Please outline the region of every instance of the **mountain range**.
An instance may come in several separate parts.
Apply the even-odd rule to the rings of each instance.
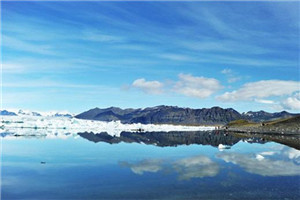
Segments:
[[[187,108],[183,108],[175,106],[163,106],[150,107],[143,109],[134,109],[130,108],[126,109],[122,109],[117,107],[111,107],[102,109],[98,108],[91,109],[75,116],[76,118],[83,119],[105,121],[120,121],[123,123],[131,123],[154,124],[167,124],[190,125],[223,125],[235,120],[243,119],[255,122],[259,122],[292,117],[300,115],[286,112],[286,111],[271,113],[263,111],[258,111],[256,112],[252,111],[241,113],[231,108],[225,108],[217,107],[197,109]],[[37,116],[60,117],[73,117],[72,114],[64,112],[51,112],[43,113],[20,110],[14,112],[6,110],[1,110],[0,115],[13,116]]]
[[[198,144],[205,145],[209,145],[215,147],[221,147],[218,145],[222,144],[224,148],[229,148],[239,142],[242,141],[249,143],[258,143],[263,144],[272,141],[286,145],[294,148],[300,151],[299,137],[295,137],[280,135],[254,135],[247,133],[248,134],[234,133],[229,134],[226,132],[217,130],[212,132],[195,131],[181,132],[176,131],[170,132],[122,132],[119,137],[115,137],[110,135],[105,132],[97,133],[86,132],[78,133],[78,135],[92,142],[96,143],[101,142],[105,142],[111,144],[117,144],[121,142],[130,143],[140,143],[162,147]]]
[[[162,147],[184,145],[199,144],[206,145],[210,145],[216,147],[220,144],[228,146],[232,146],[241,140],[240,138],[234,137],[230,135],[226,135],[222,132],[213,132],[215,133],[207,132],[178,132],[177,131],[173,132],[122,132],[119,137],[114,137],[104,132],[100,133],[87,133],[89,132],[77,133],[82,137],[88,140],[96,143],[101,142],[105,142],[111,144],[116,144],[121,142],[130,143],[142,143],[150,145],[154,145]]]
[[[69,113],[63,112],[54,112],[56,111],[49,112],[45,112],[41,113],[32,111],[24,110],[20,110],[22,109],[13,112],[13,111],[4,110],[0,110],[0,115],[11,116],[37,116],[54,117],[73,117],[73,115]]]
[[[162,106],[151,107],[143,109],[123,109],[116,107],[111,107],[102,109],[98,108],[92,109],[75,116],[76,118],[83,119],[106,121],[114,121],[119,120],[123,123],[131,123],[154,124],[169,124],[192,125],[221,125],[226,124],[231,121],[240,119],[244,119],[256,122],[293,117],[299,115],[286,112],[287,111],[273,113],[269,113],[264,111],[260,111],[256,112],[250,111],[245,113],[241,113],[231,108],[226,108],[226,109],[218,107],[206,108],[199,109],[183,108],[175,106],[166,106],[162,105]]]

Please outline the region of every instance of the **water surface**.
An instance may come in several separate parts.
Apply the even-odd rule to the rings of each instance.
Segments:
[[[185,133],[181,132],[163,133],[125,133],[121,134],[120,138],[110,136],[104,133],[98,134],[81,133],[77,136],[73,137],[47,139],[42,137],[35,137],[33,133],[32,137],[8,137],[2,134],[2,199],[300,199],[300,153],[297,149],[281,144],[268,141],[262,138],[243,138],[218,132],[195,132]]]

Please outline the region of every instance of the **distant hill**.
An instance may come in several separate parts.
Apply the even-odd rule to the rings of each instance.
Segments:
[[[57,117],[70,117],[68,118],[74,117],[70,114],[56,113],[50,116]]]
[[[249,121],[243,119],[237,120],[231,122],[226,125],[226,129],[230,131],[241,132],[257,133],[278,134],[295,135],[299,135],[300,133],[300,115],[297,116],[283,119],[279,119],[270,121],[265,121],[260,123]]]
[[[233,109],[224,109],[219,107],[215,107],[208,109],[205,108],[201,109],[197,109],[183,108],[171,106],[158,106],[142,109],[122,109],[114,107],[107,108],[103,109],[95,108],[88,111],[80,114],[74,117],[81,119],[85,119],[107,121],[119,120],[123,123],[131,123],[154,124],[182,124],[186,125],[213,124],[224,124],[230,121],[240,118],[242,115]]]
[[[231,108],[226,108],[226,109],[218,107],[206,108],[199,109],[183,108],[178,107],[174,106],[157,106],[143,109],[124,109],[113,107],[103,109],[97,108],[92,109],[75,116],[76,118],[83,119],[106,121],[110,121],[119,120],[123,123],[131,123],[154,124],[169,124],[192,125],[221,125],[226,124],[232,121],[240,119],[245,119],[253,121],[258,121],[275,119],[279,119],[289,117],[296,116],[295,114],[291,114],[286,112],[274,113],[268,113],[263,111],[242,113],[242,114]]]
[[[300,114],[292,114],[285,111],[272,113],[266,112],[261,110],[256,112],[250,111],[246,113],[242,113],[244,119],[250,120],[255,122],[259,122],[271,120],[282,119],[292,117],[299,115]]]
[[[26,111],[20,110],[18,111],[18,115],[22,115],[35,116],[41,116],[41,114],[37,112]]]
[[[24,110],[20,109],[20,110],[12,112],[13,111],[4,110],[0,111],[0,115],[13,116],[26,116],[45,117],[73,117],[73,115],[67,112],[58,112],[54,111],[46,112],[41,112],[41,113],[28,110]]]
[[[0,115],[11,116],[17,116],[17,114],[16,113],[5,110],[1,110],[0,113]]]

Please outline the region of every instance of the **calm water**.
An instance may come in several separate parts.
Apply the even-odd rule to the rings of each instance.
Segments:
[[[294,148],[259,138],[240,138],[217,132],[199,132],[189,133],[183,137],[183,133],[173,133],[147,133],[137,134],[123,133],[121,138],[115,138],[103,133],[95,135],[83,133],[76,137],[58,138],[49,139],[32,137],[28,138],[0,136],[2,142],[2,199],[300,199],[300,152]]]

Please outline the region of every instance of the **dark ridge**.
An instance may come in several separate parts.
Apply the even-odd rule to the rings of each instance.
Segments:
[[[269,113],[264,111],[260,111],[256,112],[250,111],[242,114],[231,108],[224,109],[220,107],[204,108],[200,109],[182,108],[175,106],[167,106],[162,105],[154,107],[150,107],[143,109],[123,109],[115,107],[105,108],[106,109],[95,108],[75,116],[76,118],[83,119],[106,121],[114,121],[119,120],[123,123],[131,123],[154,124],[167,124],[190,125],[224,125],[232,121],[240,119],[244,119],[256,122],[259,122],[268,120],[281,119],[295,116],[298,114],[292,114],[285,111],[276,113]]]

